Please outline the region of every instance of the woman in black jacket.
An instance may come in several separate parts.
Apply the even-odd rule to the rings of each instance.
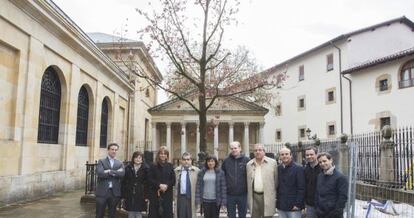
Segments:
[[[141,218],[142,216],[141,212],[146,211],[147,207],[147,195],[146,191],[148,187],[147,182],[148,176],[149,166],[143,162],[143,155],[140,151],[135,151],[132,156],[131,161],[125,168],[125,175],[122,181],[122,197],[124,200],[124,207],[127,212],[128,210],[128,218]]]
[[[175,184],[175,175],[174,170],[172,164],[168,162],[169,152],[165,146],[161,146],[156,156],[156,162],[151,165],[148,178],[149,184],[149,197],[150,201],[149,212],[149,218],[173,218],[173,208],[172,204],[173,200],[173,187]]]

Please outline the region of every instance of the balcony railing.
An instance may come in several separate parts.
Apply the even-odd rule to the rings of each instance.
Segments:
[[[399,88],[404,88],[414,86],[414,79],[409,79],[407,80],[400,80],[399,83]]]

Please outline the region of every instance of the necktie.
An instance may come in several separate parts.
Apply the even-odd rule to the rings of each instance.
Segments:
[[[186,167],[185,169],[187,173],[186,176],[186,197],[189,199],[191,199],[191,186],[190,181],[189,168]]]

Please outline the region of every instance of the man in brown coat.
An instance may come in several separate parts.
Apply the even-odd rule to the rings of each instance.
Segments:
[[[277,180],[277,164],[275,160],[265,156],[265,153],[263,144],[256,144],[254,147],[255,158],[249,161],[246,166],[247,172],[248,201],[248,204],[251,212],[252,218],[257,218],[272,217],[275,213],[276,194]]]

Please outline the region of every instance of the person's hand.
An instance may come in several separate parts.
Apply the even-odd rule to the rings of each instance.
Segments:
[[[108,170],[104,170],[104,173],[110,173],[111,170],[109,168]]]
[[[169,185],[164,184],[160,184],[159,187],[163,193],[164,192],[167,190],[168,186]]]
[[[299,211],[301,209],[299,208],[296,206],[295,205],[292,209],[292,211]]]
[[[123,171],[123,170],[122,166],[121,168],[120,168],[116,171],[121,172]]]

